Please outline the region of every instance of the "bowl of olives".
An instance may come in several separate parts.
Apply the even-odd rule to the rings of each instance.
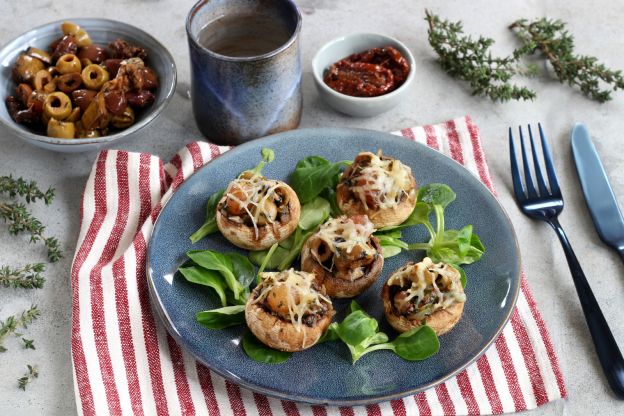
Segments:
[[[162,44],[144,31],[125,23],[104,19],[89,18],[54,22],[32,29],[7,44],[0,52],[0,90],[4,103],[0,105],[0,122],[20,138],[37,146],[61,152],[80,152],[98,149],[122,142],[157,117],[164,109],[172,97],[176,87],[176,69],[172,56]]]

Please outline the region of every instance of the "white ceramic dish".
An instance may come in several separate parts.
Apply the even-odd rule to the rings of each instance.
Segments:
[[[330,106],[340,112],[357,117],[368,117],[377,115],[387,111],[399,104],[403,98],[411,89],[415,72],[415,61],[413,55],[403,43],[391,37],[383,35],[370,33],[357,33],[334,39],[326,44],[317,52],[312,61],[312,70],[315,83],[322,99]],[[323,76],[326,70],[334,63],[352,54],[361,52],[372,48],[390,46],[397,49],[407,60],[410,66],[410,71],[406,80],[399,88],[387,94],[375,97],[354,97],[337,92],[324,83]]]

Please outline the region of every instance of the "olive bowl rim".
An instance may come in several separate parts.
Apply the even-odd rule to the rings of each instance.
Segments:
[[[0,114],[0,124],[15,133],[15,136],[35,145],[39,142],[48,149],[57,150],[64,148],[78,147],[83,146],[85,151],[91,150],[90,145],[108,145],[112,143],[125,140],[132,134],[149,124],[164,111],[173,97],[177,84],[177,69],[174,58],[168,49],[157,39],[143,29],[122,21],[111,19],[95,17],[73,17],[52,21],[35,27],[20,34],[4,43],[0,49],[0,59],[10,54],[16,50],[24,50],[31,45],[25,44],[25,37],[31,42],[36,32],[53,27],[60,27],[62,22],[70,21],[83,26],[82,22],[110,24],[118,30],[122,31],[132,38],[143,37],[157,46],[148,52],[162,57],[165,64],[165,73],[158,75],[162,79],[166,79],[164,75],[170,71],[171,75],[171,82],[166,85],[160,85],[164,97],[160,103],[147,109],[142,119],[128,128],[115,133],[97,138],[82,138],[66,139],[56,138],[34,133],[28,130],[18,127],[13,120]],[[7,78],[0,75],[0,81],[4,82]]]

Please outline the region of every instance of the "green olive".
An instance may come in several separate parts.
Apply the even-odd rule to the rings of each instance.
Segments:
[[[77,31],[75,35],[76,43],[79,48],[91,45],[92,41],[89,35],[85,30],[81,28]]]
[[[64,21],[61,25],[61,31],[62,31],[64,35],[74,35],[80,30],[80,26],[74,23],[68,21]]]
[[[62,92],[53,92],[46,97],[44,103],[44,114],[48,116],[50,119],[55,118],[58,120],[63,120],[70,116],[72,112],[72,106],[70,98],[66,94]]]
[[[76,131],[74,122],[68,122],[60,121],[54,118],[51,118],[47,126],[47,135],[50,137],[70,139],[74,138]]]
[[[134,112],[130,106],[127,106],[123,113],[120,115],[113,115],[111,120],[111,124],[116,128],[123,129],[128,127],[132,125],[135,120],[135,116]]]
[[[109,76],[108,71],[99,65],[92,64],[83,69],[81,76],[83,83],[87,88],[94,90],[100,90],[103,84],[109,81]]]
[[[35,75],[33,82],[33,86],[35,90],[40,91],[44,91],[44,87],[53,82],[53,77],[48,70],[44,69],[40,69]],[[56,89],[49,91],[50,87],[48,87],[48,90],[44,92],[52,92]]]
[[[62,74],[74,73],[75,72],[80,73],[82,69],[82,66],[77,56],[73,54],[65,54],[59,58],[56,64],[56,67],[59,73]]]

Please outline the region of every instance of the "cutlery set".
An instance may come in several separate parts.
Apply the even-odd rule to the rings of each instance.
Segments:
[[[524,175],[524,183],[516,154],[513,132],[509,128],[509,139],[512,181],[516,200],[522,212],[531,218],[544,221],[555,230],[565,253],[585,318],[593,340],[598,357],[608,382],[617,397],[624,400],[624,359],[566,235],[557,218],[563,209],[564,203],[548,144],[542,128],[538,123],[545,173],[542,169],[538,152],[530,125],[528,129],[531,156],[529,156],[523,135],[523,128],[519,127],[520,148]],[[606,244],[615,248],[624,259],[624,222],[615,197],[600,159],[586,127],[582,124],[575,124],[571,137],[572,149],[581,186],[594,223],[600,237]],[[536,175],[537,188],[533,179],[531,168]]]

